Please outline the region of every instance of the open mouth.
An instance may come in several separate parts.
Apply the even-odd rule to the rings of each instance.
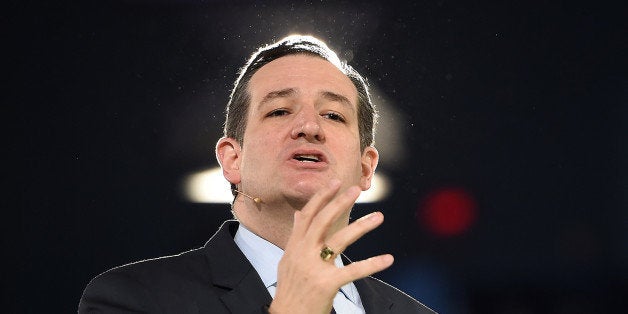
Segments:
[[[298,154],[293,157],[293,159],[294,159],[301,162],[312,162],[314,163],[322,161],[321,158],[322,157],[318,155],[306,154]]]

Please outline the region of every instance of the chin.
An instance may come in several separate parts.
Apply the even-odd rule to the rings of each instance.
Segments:
[[[289,192],[288,193],[291,197],[297,199],[302,200],[306,202],[324,186],[323,184],[319,182],[305,181],[301,181],[291,186],[287,187]]]

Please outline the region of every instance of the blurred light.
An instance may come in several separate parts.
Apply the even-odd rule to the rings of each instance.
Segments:
[[[220,167],[216,167],[210,169],[195,173],[187,176],[185,180],[185,194],[188,201],[199,203],[229,203],[234,199],[230,190],[230,185],[223,175]]]
[[[419,208],[418,218],[428,229],[432,233],[439,236],[456,236],[468,231],[475,220],[476,216],[477,203],[472,195],[462,188],[443,188],[432,192],[424,199]]]
[[[233,199],[230,189],[230,185],[227,180],[223,177],[221,168],[217,167],[191,174],[186,177],[184,181],[184,193],[188,201],[198,203],[230,203]],[[370,189],[361,193],[360,197],[357,199],[357,203],[369,203],[381,201],[386,198],[390,190],[390,184],[388,179],[382,174],[376,173],[373,178],[372,184]]]
[[[394,101],[388,98],[385,93],[378,89],[375,84],[371,84],[370,91],[373,101],[377,106],[379,114],[377,130],[375,134],[375,146],[380,153],[379,156],[380,169],[385,166],[385,169],[405,169],[407,160],[409,156],[408,149],[410,146],[407,141],[408,137],[405,134],[405,128],[401,126],[411,125],[408,119],[408,115],[401,110],[401,106],[397,105]],[[371,83],[376,80],[370,80]]]
[[[371,187],[367,191],[363,191],[356,201],[358,203],[371,203],[378,202],[384,200],[388,196],[391,186],[389,179],[384,175],[380,173],[375,173],[372,182]]]

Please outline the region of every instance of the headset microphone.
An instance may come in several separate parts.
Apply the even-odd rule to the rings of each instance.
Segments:
[[[255,204],[259,204],[263,202],[262,201],[261,198],[257,197],[254,197],[247,194],[236,189],[233,189],[237,192],[254,201]]]

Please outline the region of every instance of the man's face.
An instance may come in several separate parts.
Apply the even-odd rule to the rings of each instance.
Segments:
[[[364,191],[370,187],[370,181],[377,162],[377,151],[371,146],[361,153],[358,128],[357,107],[357,90],[348,77],[326,60],[309,55],[292,55],[277,59],[259,69],[252,77],[249,83],[250,102],[244,139],[237,162],[238,174],[231,182],[239,185],[239,189],[270,203],[283,200],[306,201],[318,190],[333,178],[340,179],[344,188],[358,184]]]

